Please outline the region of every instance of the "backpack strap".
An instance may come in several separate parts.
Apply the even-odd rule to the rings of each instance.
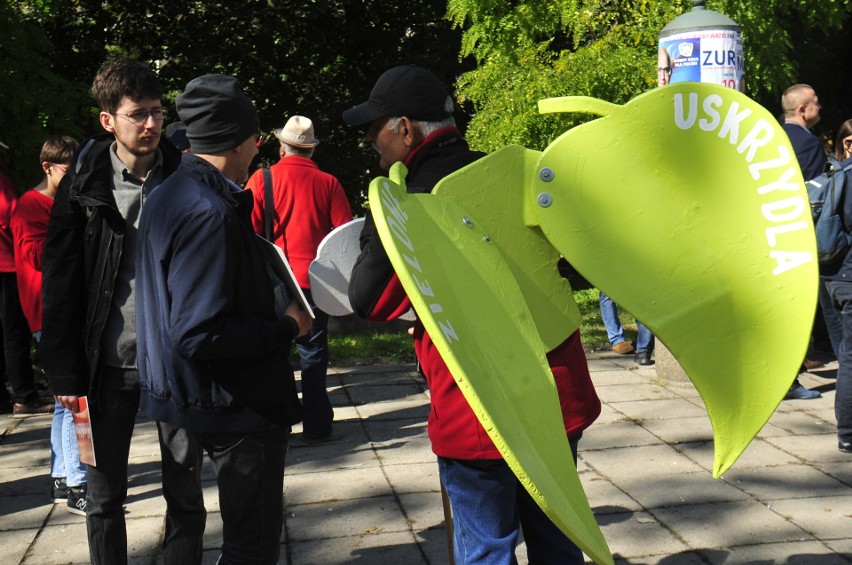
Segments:
[[[271,170],[267,167],[263,167],[262,171],[264,186],[264,238],[273,243],[273,226],[274,208]]]
[[[830,184],[829,191],[827,198],[830,198],[832,202],[832,207],[840,218],[845,230],[848,242],[852,245],[852,226],[846,226],[845,218],[843,212],[840,206],[845,194],[848,190],[847,181],[847,172],[852,170],[852,158],[847,164],[844,160],[845,165],[839,162],[833,163],[833,175],[842,175],[837,181]]]

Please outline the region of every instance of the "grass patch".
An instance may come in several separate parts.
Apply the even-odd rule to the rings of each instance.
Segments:
[[[574,295],[579,307],[581,315],[580,331],[585,351],[609,349],[610,345],[600,313],[599,302],[599,293],[597,289],[576,291]],[[635,342],[637,335],[637,329],[634,317],[624,309],[619,308],[619,318],[623,327],[626,340]]]
[[[344,335],[329,334],[330,361],[331,365],[347,365],[357,363],[410,363],[415,361],[412,338],[404,331],[387,331],[382,329],[380,325],[376,324],[376,331],[371,333],[363,333]]]
[[[368,324],[369,331],[365,331],[359,326],[358,330],[329,331],[330,364],[339,366],[360,363],[410,363],[415,361],[412,338],[405,332],[406,325]],[[587,351],[609,349],[609,343],[600,314],[598,292],[595,288],[574,292],[581,314],[580,329],[584,347]],[[620,318],[625,330],[625,336],[628,341],[635,341],[637,332],[634,317],[624,310],[619,310]],[[298,354],[293,356],[294,366],[298,366]]]

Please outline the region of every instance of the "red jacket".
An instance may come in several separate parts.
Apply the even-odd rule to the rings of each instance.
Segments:
[[[309,158],[297,156],[287,156],[271,167],[274,206],[273,227],[274,242],[281,247],[290,263],[299,284],[303,288],[309,288],[308,268],[322,239],[334,228],[346,223],[353,218],[350,206],[342,187],[335,177],[320,170],[316,163]],[[248,182],[245,188],[252,191],[254,198],[252,217],[253,228],[259,234],[264,234],[264,214],[265,204],[263,172],[258,169]]]
[[[7,273],[15,272],[15,265],[13,243],[13,239],[11,229],[11,220],[13,212],[17,203],[17,196],[13,185],[10,179],[4,174],[0,172],[0,272]]]
[[[431,392],[431,408],[428,423],[428,431],[434,454],[445,458],[469,460],[484,459],[498,459],[502,457],[466,400],[421,322],[417,320],[414,332],[414,348]],[[361,252],[353,270],[349,288],[349,297],[355,311],[361,317],[378,321],[390,320],[407,311],[411,305],[382,245],[371,216],[368,214],[360,239]],[[557,387],[566,433],[575,438],[599,416],[601,407],[589,374],[578,330],[547,355]],[[409,155],[405,163],[410,172],[406,179],[408,192],[428,193],[441,178],[479,158],[481,154],[470,151],[467,144],[454,127],[438,131],[427,137],[417,149]]]
[[[22,308],[32,332],[40,330],[42,326],[42,256],[53,199],[36,190],[29,190],[21,196],[12,216],[11,227],[14,238],[14,251],[17,269],[16,271],[18,287]]]

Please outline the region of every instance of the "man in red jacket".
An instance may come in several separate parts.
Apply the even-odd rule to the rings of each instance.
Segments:
[[[10,179],[0,171],[0,337],[2,344],[0,351],[0,411],[6,412],[11,408],[13,419],[37,415],[45,415],[53,412],[53,404],[44,402],[40,397],[35,385],[29,349],[32,336],[22,309],[18,292],[11,220],[18,201],[15,189]],[[4,386],[7,378],[12,392],[11,397]]]
[[[514,551],[522,527],[530,563],[550,565],[579,565],[585,562],[581,551],[553,524],[518,481],[470,407],[420,320],[414,327],[414,348],[431,392],[431,408],[427,430],[438,461],[440,477],[450,500],[454,517],[454,556],[456,565],[488,565],[496,563],[515,563]],[[411,65],[392,68],[380,76],[367,101],[344,112],[343,121],[352,126],[367,126],[366,139],[379,153],[381,167],[386,170],[399,160],[407,167],[406,185],[409,193],[429,193],[442,178],[484,156],[471,150],[452,118],[453,102],[440,79],[424,68]],[[408,310],[411,305],[384,249],[371,215],[367,215],[360,239],[361,250],[350,279],[349,298],[355,312],[361,317],[378,321],[392,320]],[[593,388],[579,335],[577,331],[547,354],[559,395],[565,428],[576,461],[577,444],[583,432],[600,414],[600,402]]]
[[[312,157],[319,140],[315,138],[312,121],[306,117],[297,115],[290,118],[284,127],[274,131],[280,142],[280,161],[269,169],[272,181],[271,240],[283,250],[306,297],[314,310],[316,317],[308,334],[297,339],[296,344],[300,355],[302,398],[304,408],[303,441],[310,444],[332,441],[342,437],[342,431],[332,429],[333,411],[326,390],[326,378],[329,354],[327,333],[328,315],[315,307],[310,290],[308,269],[323,238],[333,229],[352,220],[350,205],[339,181],[333,176],[320,170]],[[265,235],[266,189],[263,170],[257,170],[245,187],[253,192],[254,200],[252,216],[253,227],[258,234]]]

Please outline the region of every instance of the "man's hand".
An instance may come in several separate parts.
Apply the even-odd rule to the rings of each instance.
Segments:
[[[285,311],[285,315],[292,317],[297,322],[299,329],[299,333],[298,337],[301,337],[307,334],[311,327],[312,323],[312,318],[299,305],[294,302],[289,305]]]
[[[75,413],[79,412],[78,405],[78,396],[54,396],[54,399],[63,407]]]

